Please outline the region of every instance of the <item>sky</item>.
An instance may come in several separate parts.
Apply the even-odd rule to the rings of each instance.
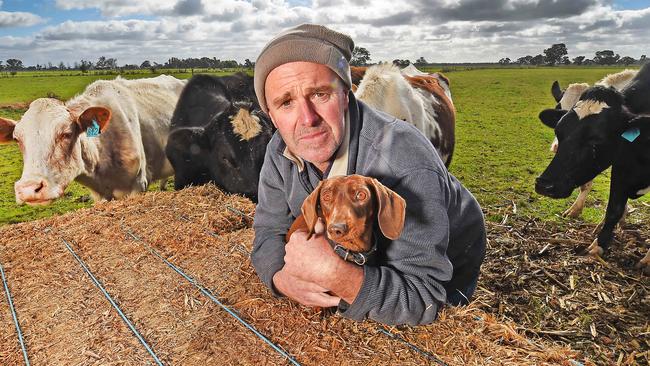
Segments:
[[[610,49],[619,54],[637,59],[644,54],[650,55],[650,0],[335,0],[0,0],[0,61],[15,57],[27,65],[65,62],[71,65],[82,59],[95,62],[100,56],[117,59],[118,64],[140,64],[145,60],[163,63],[172,57],[215,57],[222,60],[254,61],[264,44],[283,29],[306,22],[322,24],[351,36],[357,46],[366,48],[370,52],[371,62],[424,58],[429,62],[495,62],[505,57],[515,60],[521,56],[539,54],[554,43],[565,43],[571,58],[582,55],[592,58],[596,51]]]

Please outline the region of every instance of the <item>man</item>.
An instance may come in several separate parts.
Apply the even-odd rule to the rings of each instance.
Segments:
[[[438,311],[445,303],[466,304],[476,288],[480,267],[484,257],[486,240],[483,215],[474,197],[448,172],[432,145],[415,127],[375,110],[356,100],[352,93],[349,63],[354,44],[348,36],[317,25],[303,24],[282,33],[270,41],[261,52],[255,66],[255,90],[261,106],[269,115],[278,130],[268,144],[259,184],[259,198],[254,223],[255,235],[252,262],[261,280],[277,295],[285,295],[307,306],[336,307],[342,316],[357,320],[368,317],[386,324],[425,324],[434,321]],[[335,253],[324,235],[314,235],[308,241],[306,232],[296,231],[285,245],[284,237],[295,218],[300,215],[302,202],[324,177],[357,174],[374,177],[406,200],[406,216],[404,229],[399,239],[391,241],[375,232],[376,253],[363,267],[346,261]]]

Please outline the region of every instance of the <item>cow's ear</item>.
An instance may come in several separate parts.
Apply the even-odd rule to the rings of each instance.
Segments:
[[[93,126],[93,120],[99,125],[100,132],[104,132],[107,127],[111,117],[111,110],[105,107],[100,107],[96,106],[87,108],[78,118],[78,123],[84,131]]]
[[[650,116],[638,116],[631,119],[627,125],[626,131],[632,131],[636,130],[641,134],[640,138],[644,141],[646,140],[650,140],[650,133],[642,133],[642,131],[650,131],[649,126],[650,128]]]
[[[549,127],[554,129],[559,121],[567,112],[566,110],[556,109],[547,109],[540,112],[539,117],[543,124]]]
[[[0,117],[0,143],[5,143],[13,141],[13,133],[15,126],[17,122],[13,120],[5,118]]]
[[[551,93],[557,103],[559,103],[563,96],[563,92],[560,87],[559,83],[557,80],[553,82],[551,89]]]

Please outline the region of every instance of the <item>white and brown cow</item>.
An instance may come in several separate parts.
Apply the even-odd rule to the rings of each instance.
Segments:
[[[547,118],[544,114],[556,114],[568,111],[577,103],[581,95],[589,88],[589,84],[585,83],[573,83],[568,85],[566,89],[562,90],[558,81],[554,81],[551,88],[551,92],[557,103],[555,109],[542,111],[540,114],[540,119]],[[609,74],[594,84],[606,87],[612,87],[620,91],[628,85],[636,75],[638,71],[627,69],[617,73]],[[590,181],[579,187],[579,194],[575,201],[562,215],[574,218],[580,216],[583,210],[588,194],[591,190],[594,181]],[[555,137],[550,149],[552,152],[557,153],[558,145],[558,141]]]
[[[170,76],[162,75],[155,78],[132,80],[117,78],[113,80],[98,80],[89,85],[84,92],[65,103],[56,99],[42,98],[34,100],[19,122],[0,117],[0,142],[16,141],[22,153],[24,165],[21,178],[15,184],[16,203],[33,205],[46,204],[62,196],[67,187],[74,179],[89,188],[94,199],[114,199],[145,190],[151,181],[172,176],[173,170],[165,155],[165,150],[171,117],[185,82]]]
[[[370,106],[413,124],[432,142],[446,166],[450,164],[453,154],[455,139],[455,110],[451,97],[449,81],[444,75],[437,73],[431,74],[423,73],[412,65],[401,70],[392,64],[380,64],[366,68],[352,68],[353,83],[358,81],[358,87],[353,87],[357,98]]]

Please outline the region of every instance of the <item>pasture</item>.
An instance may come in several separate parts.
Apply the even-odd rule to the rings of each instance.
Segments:
[[[465,70],[449,72],[454,102],[458,113],[456,136],[457,144],[450,171],[468,187],[487,211],[488,219],[497,222],[514,209],[516,214],[562,223],[567,221],[558,215],[572,203],[577,193],[565,200],[551,200],[534,193],[534,178],[541,173],[552,157],[549,147],[554,132],[542,125],[536,117],[540,110],[556,105],[550,94],[551,81],[558,80],[564,86],[571,82],[594,82],[606,74],[620,71],[620,68],[572,68],[540,68],[530,69],[508,68]],[[14,77],[0,78],[0,116],[18,119],[32,100],[50,95],[66,100],[83,90],[86,85],[99,78],[114,78],[114,75],[76,75],[32,73],[19,74]],[[69,187],[65,198],[48,207],[16,207],[13,195],[13,184],[20,176],[22,167],[21,156],[15,143],[0,146],[0,225],[45,217],[90,205],[85,189],[75,183]],[[603,177],[597,178],[582,217],[585,222],[596,223],[602,219],[607,201],[609,180],[606,172]],[[637,209],[629,219],[633,222],[640,222],[650,214],[645,207],[650,198],[644,197],[631,204]],[[154,76],[149,72],[124,75],[130,78]],[[179,78],[189,78],[191,73],[172,74]],[[431,68],[428,72],[439,71]]]
[[[488,235],[490,242],[476,301],[483,310],[512,320],[519,325],[517,331],[579,349],[598,364],[622,362],[631,364],[648,362],[650,349],[648,315],[650,311],[648,278],[632,267],[647,250],[650,233],[647,223],[650,218],[650,195],[631,202],[633,209],[627,220],[628,224],[622,238],[618,233],[606,264],[576,255],[576,248],[588,245],[592,239],[591,231],[604,215],[609,186],[608,171],[597,177],[582,216],[577,219],[562,218],[561,214],[575,199],[577,192],[567,199],[553,200],[534,193],[534,180],[544,169],[553,156],[549,149],[554,133],[537,119],[537,113],[556,104],[549,91],[551,83],[557,79],[563,87],[572,82],[593,82],[622,68],[572,68],[506,68],[463,70],[447,69],[457,113],[456,146],[450,170],[479,200],[488,221]],[[21,176],[22,159],[16,144],[0,145],[0,226],[42,218],[89,206],[87,190],[75,182],[69,186],[64,198],[47,207],[15,206],[13,183]],[[82,91],[85,85],[98,78],[113,78],[106,75],[75,76],[67,75],[20,75],[0,79],[0,116],[18,119],[32,99],[53,94],[65,100]],[[125,77],[155,76],[148,72]],[[176,74],[186,79],[190,74]]]

